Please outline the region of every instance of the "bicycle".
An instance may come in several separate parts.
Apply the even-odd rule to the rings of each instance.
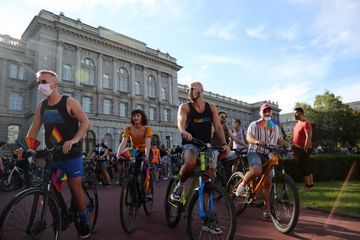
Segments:
[[[37,188],[33,187],[25,190],[17,194],[7,205],[0,216],[0,239],[54,239],[56,240],[61,239],[61,231],[64,231],[71,223],[75,223],[75,227],[79,230],[80,224],[79,217],[73,205],[68,207],[60,191],[58,191],[53,176],[54,171],[51,169],[52,163],[52,156],[54,152],[62,151],[62,146],[58,146],[50,150],[41,150],[36,152],[35,159],[37,165],[44,169],[44,180],[42,186]],[[96,188],[88,182],[86,185],[82,184],[83,189],[86,200],[87,209],[89,216],[89,223],[92,232],[95,228],[98,212],[98,198]]]
[[[152,213],[153,203],[153,198],[146,198],[145,193],[145,181],[144,174],[141,172],[144,171],[144,159],[140,152],[134,149],[130,149],[131,155],[129,159],[125,158],[121,158],[120,161],[124,163],[128,161],[127,175],[125,176],[121,191],[120,198],[120,216],[121,224],[125,232],[130,233],[134,230],[138,210],[142,204],[146,215],[150,215]],[[152,196],[154,196],[153,180],[151,178],[150,180],[148,188]],[[149,164],[146,164],[146,168],[145,171],[150,171]]]
[[[236,197],[235,193],[238,186],[244,178],[244,173],[239,171],[231,175],[226,187],[227,191],[233,200],[235,205],[236,214],[239,215],[246,210],[247,205],[251,204],[255,204],[259,190],[263,188],[265,180],[270,173],[272,177],[272,182],[270,194],[270,216],[273,223],[277,230],[282,233],[289,233],[294,229],[297,223],[299,215],[299,194],[294,180],[287,174],[286,174],[284,169],[278,167],[279,163],[279,157],[277,148],[274,146],[267,145],[263,146],[270,151],[269,160],[263,165],[263,174],[254,180],[250,181],[249,185],[245,187],[244,193],[241,197]]]
[[[179,181],[179,176],[170,178],[167,188],[164,204],[165,210],[165,214],[168,226],[173,228],[179,223],[182,213],[185,212],[187,233],[191,239],[210,239],[214,238],[219,239],[233,239],[235,232],[236,225],[235,212],[233,203],[223,188],[211,182],[210,178],[205,171],[210,163],[214,159],[213,150],[217,150],[222,151],[222,148],[213,146],[205,143],[200,140],[193,138],[192,143],[200,147],[201,149],[198,160],[198,165],[195,171],[191,185],[187,192],[183,190],[180,203],[175,203],[171,200],[170,196]],[[197,181],[198,185],[196,186]]]

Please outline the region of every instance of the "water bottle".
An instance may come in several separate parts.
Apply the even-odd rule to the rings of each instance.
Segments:
[[[201,152],[199,157],[200,159],[200,169],[201,171],[205,171],[206,165],[205,160],[205,156],[204,152]]]

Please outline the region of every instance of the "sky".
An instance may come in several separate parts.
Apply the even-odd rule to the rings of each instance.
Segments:
[[[75,19],[79,18],[82,22],[95,27],[102,26],[146,43],[148,47],[166,52],[177,59],[177,63],[183,67],[178,73],[178,83],[188,85],[194,81],[202,82],[206,90],[250,103],[270,100],[278,103],[282,113],[291,112],[296,102],[303,102],[312,105],[316,95],[321,95],[327,90],[342,98],[343,103],[360,100],[360,1],[356,0],[246,0],[73,0],[0,0],[0,33],[19,38],[32,19],[42,9],[58,14],[62,11],[65,16]]]

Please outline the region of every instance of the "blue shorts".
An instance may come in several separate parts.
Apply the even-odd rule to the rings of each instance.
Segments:
[[[68,179],[81,176],[80,177],[84,175],[83,159],[82,156],[80,156],[73,159],[64,161],[54,161],[53,163],[52,170],[60,169],[64,170]]]
[[[263,164],[269,160],[267,159],[269,159],[267,154],[257,153],[253,152],[249,152],[248,155],[248,161],[250,166],[254,166],[256,165],[260,167],[262,167]]]

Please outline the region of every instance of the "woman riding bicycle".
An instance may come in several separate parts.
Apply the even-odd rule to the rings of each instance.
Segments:
[[[149,160],[149,153],[151,148],[152,130],[149,126],[147,126],[148,123],[146,114],[141,109],[137,109],[132,111],[131,116],[131,121],[132,125],[128,126],[124,131],[123,137],[121,142],[119,145],[116,157],[120,158],[121,154],[127,146],[129,139],[131,142],[131,147],[141,152],[144,157],[146,164]],[[151,191],[146,192],[146,198],[152,199]],[[137,160],[136,165],[138,170],[142,162]]]

